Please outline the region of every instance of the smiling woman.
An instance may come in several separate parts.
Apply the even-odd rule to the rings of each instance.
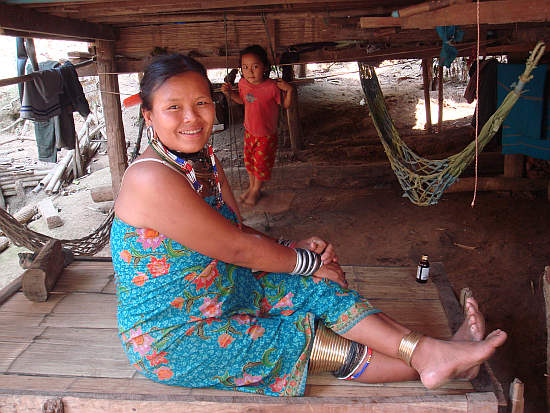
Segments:
[[[468,318],[451,341],[445,342],[422,336],[402,326],[371,306],[367,299],[347,288],[347,282],[332,245],[316,236],[299,241],[275,240],[242,224],[239,210],[223,170],[208,142],[214,120],[210,83],[202,66],[192,59],[181,55],[157,57],[145,72],[140,91],[150,146],[126,171],[115,206],[116,216],[111,229],[111,245],[118,301],[117,317],[120,337],[131,364],[149,379],[172,385],[229,389],[279,396],[303,396],[308,371],[333,371],[338,378],[368,382],[401,381],[420,377],[427,387],[438,387],[452,377],[470,377],[476,374],[480,363],[507,339],[505,332],[495,331],[484,340],[484,321],[473,298],[467,305]],[[334,341],[341,350],[337,363],[328,364],[317,357]]]

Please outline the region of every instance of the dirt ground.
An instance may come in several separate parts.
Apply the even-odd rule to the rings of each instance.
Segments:
[[[266,197],[256,209],[243,209],[247,223],[276,237],[299,238],[316,233],[334,243],[342,263],[378,266],[416,266],[421,255],[429,255],[431,262],[441,261],[455,292],[466,286],[471,288],[486,316],[488,330],[500,328],[508,331],[509,339],[492,359],[492,367],[507,392],[508,385],[516,377],[525,382],[526,412],[545,412],[545,367],[546,329],[541,274],[549,263],[550,240],[550,207],[545,193],[478,193],[475,206],[471,208],[472,193],[445,194],[436,206],[417,207],[401,196],[402,192],[395,180],[366,185],[356,176],[335,177],[333,185],[291,175],[290,167],[322,165],[365,165],[385,159],[364,102],[355,65],[309,65],[307,77],[317,77],[316,81],[299,86],[300,113],[304,136],[304,149],[293,157],[287,148],[281,147],[273,180],[266,188]],[[425,118],[419,61],[387,62],[377,70],[390,112],[401,134],[407,136],[413,147],[421,148]],[[65,188],[54,200],[65,223],[63,227],[48,231],[41,218],[30,224],[36,230],[60,238],[77,238],[94,230],[104,218],[100,205],[92,203],[88,188],[109,182],[107,164],[105,154],[96,156],[94,169],[99,169]],[[462,99],[465,83],[449,80],[445,83],[444,132],[436,140],[446,149],[439,152],[458,152],[463,144],[471,140],[474,132],[468,127],[474,108]],[[227,131],[214,135],[215,149],[227,168],[236,162],[238,149],[233,149],[232,140],[240,145],[241,127],[236,124],[234,134]],[[125,133],[131,150],[137,135],[137,107],[124,110]],[[280,193],[290,194],[290,207],[282,212],[265,214],[261,211]],[[36,162],[36,150],[29,130],[30,141],[20,141],[11,156],[26,156],[29,162]],[[135,93],[137,89],[136,77],[120,76],[121,93]],[[8,199],[14,211],[23,202],[35,202],[39,197],[29,197],[24,200]],[[432,118],[437,120],[437,90],[432,95]],[[12,269],[2,279],[7,280],[20,270]],[[246,187],[242,176],[243,185],[237,183],[234,188],[237,193]],[[2,144],[8,137],[0,135],[1,150],[10,146]],[[0,130],[8,121],[5,116],[0,119]],[[225,73],[212,73],[215,78]],[[109,255],[108,248],[101,253]]]

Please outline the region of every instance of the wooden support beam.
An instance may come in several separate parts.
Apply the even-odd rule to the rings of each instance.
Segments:
[[[543,293],[545,301],[545,306],[546,328],[547,333],[546,354],[546,395],[547,405],[550,406],[550,266],[545,266],[543,277]]]
[[[423,84],[426,118],[426,124],[425,129],[432,133],[431,111],[430,90],[430,81],[429,70],[431,70],[430,63],[428,59],[423,59],[422,62]]]
[[[113,194],[116,198],[122,181],[123,174],[127,167],[127,161],[126,144],[123,125],[118,80],[118,76],[113,73],[115,69],[114,54],[114,43],[98,39],[96,42],[97,58],[97,66],[99,77],[102,103],[107,133],[108,145],[108,155],[111,174]]]
[[[465,3],[470,0],[440,0],[436,1],[430,1],[409,6],[402,9],[397,10],[397,17],[406,17],[447,7],[454,4],[461,3]]]
[[[477,24],[476,9],[476,3],[456,4],[440,9],[404,17],[360,17],[360,28],[400,27],[404,29],[430,29],[438,26],[455,25],[465,26]],[[546,22],[550,20],[550,0],[524,0],[520,2],[509,0],[498,1],[480,2],[480,24],[499,24],[529,22]]]
[[[290,139],[291,149],[295,155],[302,147],[302,131],[300,121],[299,111],[298,106],[298,95],[295,89],[292,95],[292,101],[290,107],[286,110],[287,114],[288,127]]]
[[[524,174],[525,156],[521,154],[504,154],[504,177],[523,177]]]
[[[64,257],[60,241],[52,239],[45,244],[33,261],[32,266],[23,273],[22,284],[23,293],[30,301],[43,302],[47,300],[48,294],[53,288],[64,267]]]
[[[116,40],[117,36],[115,28],[102,24],[91,23],[79,20],[59,17],[17,6],[8,5],[4,3],[0,3],[0,28],[39,34],[51,34],[59,36],[64,36],[85,41],[90,41],[93,39],[112,40]]]
[[[480,24],[499,24],[529,22],[545,22],[550,20],[550,0],[523,0],[519,2],[514,0],[506,0],[502,1],[488,1],[480,2]],[[443,9],[433,11],[412,16],[402,19],[401,27],[404,29],[423,29],[434,28],[438,26],[455,25],[463,26],[476,24],[476,3],[471,3],[450,6]]]
[[[443,115],[443,66],[439,64],[438,69],[438,133],[441,133],[442,129]]]
[[[500,176],[496,177],[478,177],[477,191],[511,191],[515,192],[526,191],[542,191],[546,190],[548,181],[543,179],[513,178],[509,177]],[[446,189],[445,193],[452,193],[473,191],[474,187],[474,178],[469,177],[460,179]]]

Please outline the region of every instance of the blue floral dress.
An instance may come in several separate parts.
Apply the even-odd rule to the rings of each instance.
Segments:
[[[118,301],[117,313],[120,339],[131,364],[141,373],[152,380],[171,385],[237,390],[275,396],[298,396],[304,393],[309,359],[316,320],[320,319],[336,333],[344,333],[366,316],[377,312],[365,298],[330,281],[280,273],[254,273],[249,269],[216,260],[189,249],[153,230],[133,227],[115,217],[111,232],[111,244]],[[204,199],[223,216],[237,225],[236,215],[225,205],[217,206],[215,196]]]

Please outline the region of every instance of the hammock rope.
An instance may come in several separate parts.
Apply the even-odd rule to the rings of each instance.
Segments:
[[[531,53],[526,63],[525,71],[520,76],[515,88],[509,92],[499,107],[486,123],[479,134],[477,142],[473,141],[460,152],[445,159],[432,160],[421,157],[412,151],[400,137],[387,109],[377,76],[373,67],[362,62],[358,62],[361,84],[370,110],[370,114],[392,168],[404,192],[403,196],[408,198],[412,203],[421,206],[436,205],[444,191],[457,180],[459,176],[491,139],[499,129],[502,123],[520,96],[524,86],[532,77],[531,73],[544,53],[545,47],[543,42],[539,42]]]

